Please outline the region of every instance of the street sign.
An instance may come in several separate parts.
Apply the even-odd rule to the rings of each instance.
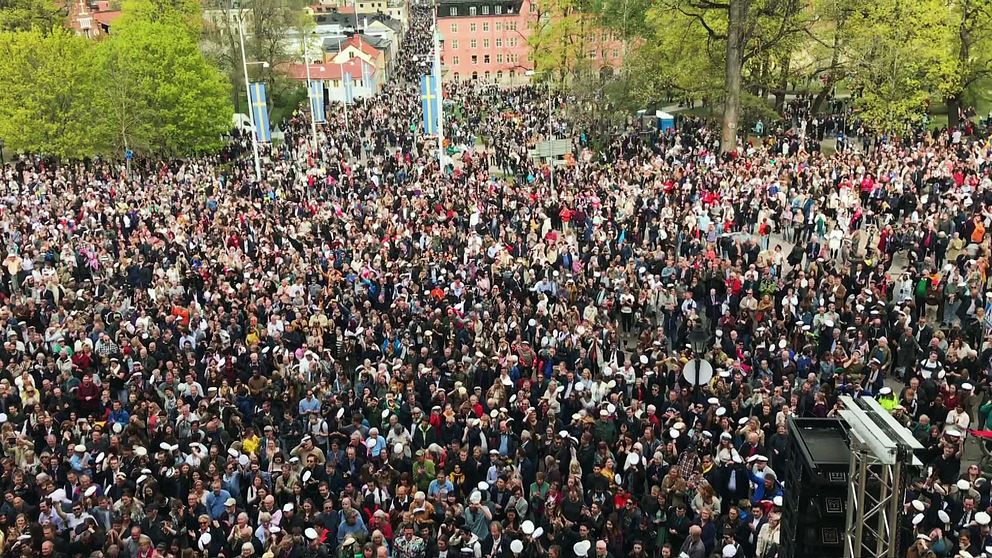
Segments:
[[[705,385],[712,379],[714,371],[710,363],[705,360],[699,359],[700,360],[693,359],[685,364],[682,373],[684,379],[691,385]],[[697,373],[698,375],[698,384],[697,381]]]
[[[129,149],[125,151],[125,159],[129,161],[133,159],[133,151]]]
[[[557,158],[571,152],[572,143],[572,139],[564,138],[540,142],[536,144],[535,149],[531,151],[531,156],[538,159]]]

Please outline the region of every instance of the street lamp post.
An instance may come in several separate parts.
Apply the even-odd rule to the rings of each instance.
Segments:
[[[339,68],[343,94],[345,97],[343,100],[343,111],[345,123],[345,130],[350,130],[348,110],[347,94],[344,90],[344,77],[345,73],[344,62],[339,62],[338,64]],[[338,56],[341,52],[341,41],[339,36],[338,39]],[[353,61],[348,63],[353,65]]]
[[[254,161],[254,165],[256,181],[261,181],[261,170],[258,143],[259,125],[256,121],[254,115],[251,105],[251,96],[248,71],[248,62],[246,56],[244,39],[243,20],[242,13],[239,13],[238,20],[238,27],[246,95],[246,100],[248,104],[248,114],[253,127],[252,142]],[[263,67],[267,67],[267,63],[263,63]]]
[[[444,130],[443,101],[440,41],[440,34],[437,21],[437,12],[440,8],[439,3],[432,12],[433,16],[433,30],[432,35],[433,45],[433,68],[432,72],[435,76],[437,90],[435,94],[438,98],[437,133],[438,131],[438,155],[439,171],[442,177],[444,176]]]
[[[0,165],[2,165],[4,161],[3,150],[5,143],[3,139],[0,139]]]
[[[313,145],[313,152],[316,160],[320,160],[320,153],[316,122],[315,105],[317,99],[312,88],[310,70],[310,59],[308,53],[309,38],[304,38],[304,63],[306,74],[308,97],[310,100],[311,126]]]
[[[712,377],[712,367],[702,357],[706,352],[709,335],[701,326],[697,325],[688,335],[688,339],[694,354],[694,370],[693,379],[694,387],[693,396],[694,400],[698,400],[700,385],[705,382],[702,377],[706,375],[705,368],[710,370],[709,376]]]
[[[553,115],[553,104],[551,86],[550,80],[547,85],[548,99],[548,141],[550,157],[550,184],[552,192],[555,186],[554,170],[555,164],[555,157],[552,150],[553,146],[554,132],[552,119]],[[528,70],[524,74],[529,77],[541,76],[545,72],[536,72],[533,70]]]

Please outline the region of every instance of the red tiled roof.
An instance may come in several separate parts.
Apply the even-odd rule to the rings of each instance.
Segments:
[[[113,22],[123,14],[119,9],[114,11],[109,11],[95,12],[90,15],[95,19],[95,20],[103,25],[107,26],[111,26]]]
[[[342,64],[330,63],[310,64],[310,75],[311,79],[316,80],[323,79],[340,80],[344,74],[349,74],[353,80],[361,80],[363,75],[363,66],[368,66],[368,72],[370,76],[376,76],[376,70],[374,66],[358,58],[354,58]],[[290,79],[299,80],[306,80],[306,67],[302,64],[290,64],[286,69],[286,74]]]
[[[381,54],[381,52],[373,46],[366,40],[362,39],[359,35],[351,35],[341,46],[341,52],[345,51],[350,45],[374,59],[378,58]]]

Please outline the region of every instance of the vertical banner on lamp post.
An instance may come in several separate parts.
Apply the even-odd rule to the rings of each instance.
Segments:
[[[253,119],[255,124],[257,141],[268,144],[271,140],[271,134],[269,116],[267,108],[265,84],[260,82],[250,83],[249,91],[250,93],[250,103]]]
[[[312,113],[314,116],[315,122],[320,123],[326,122],[326,116],[324,98],[324,80],[315,80],[310,83],[309,90],[309,95],[312,106]]]

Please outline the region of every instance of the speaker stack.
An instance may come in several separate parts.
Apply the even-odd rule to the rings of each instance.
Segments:
[[[850,451],[845,425],[841,419],[790,418],[788,424],[790,454],[787,460],[787,470],[781,473],[785,484],[780,543],[782,558],[843,558],[849,475]]]

